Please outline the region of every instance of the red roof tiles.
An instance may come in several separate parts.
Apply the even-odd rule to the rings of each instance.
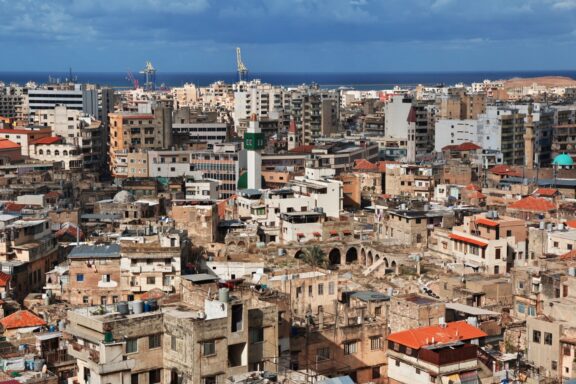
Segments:
[[[10,212],[19,212],[23,210],[26,206],[27,205],[9,202],[4,205],[4,210]]]
[[[533,193],[536,195],[542,196],[551,197],[555,196],[559,191],[557,189],[551,188],[539,188]]]
[[[5,330],[12,329],[25,328],[30,327],[43,326],[47,324],[43,319],[37,316],[31,312],[27,310],[20,310],[0,320],[0,325],[1,323]]]
[[[439,325],[417,328],[399,332],[393,333],[388,336],[388,340],[408,347],[414,349],[419,349],[431,345],[440,345],[452,343],[460,341],[467,341],[482,338],[488,336],[485,332],[469,324],[465,321],[447,323],[444,327]]]
[[[354,169],[355,170],[366,170],[371,171],[376,170],[378,169],[378,165],[369,161],[365,159],[357,159],[359,160],[355,160]]]
[[[21,147],[20,145],[11,141],[7,139],[0,139],[0,149],[20,149]]]
[[[495,166],[489,170],[490,173],[502,176],[521,176],[520,172],[512,168],[507,165],[500,164]]]
[[[470,142],[460,144],[456,145],[449,145],[442,148],[442,151],[471,151],[481,149],[481,147],[474,143]]]
[[[449,237],[454,240],[459,241],[460,241],[478,246],[483,247],[487,247],[488,243],[487,243],[471,238],[455,234],[450,234]]]
[[[480,187],[473,184],[470,184],[466,186],[465,189],[469,191],[481,191],[481,189]]]
[[[554,210],[556,207],[554,203],[548,200],[541,198],[530,196],[524,198],[509,205],[508,208],[520,210],[525,211],[529,211],[546,212]]]
[[[483,218],[479,218],[476,220],[476,224],[480,224],[485,225],[491,227],[496,227],[500,224],[497,222],[489,219]]]
[[[45,137],[36,140],[32,142],[32,144],[39,145],[45,144],[48,145],[53,144],[57,144],[62,142],[62,138],[58,137]]]
[[[301,145],[290,150],[287,152],[294,153],[311,153],[312,151],[315,147],[314,145]]]

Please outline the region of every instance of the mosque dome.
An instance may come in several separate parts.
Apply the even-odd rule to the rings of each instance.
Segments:
[[[134,202],[135,200],[133,196],[130,192],[123,190],[117,193],[116,193],[113,199],[114,203],[127,203]]]
[[[571,167],[574,165],[574,161],[570,155],[563,153],[556,156],[553,161],[553,165],[563,167]]]

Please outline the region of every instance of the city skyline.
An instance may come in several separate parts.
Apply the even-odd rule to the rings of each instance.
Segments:
[[[71,67],[78,71],[114,72],[140,68],[145,60],[150,60],[165,72],[232,72],[235,67],[234,47],[241,46],[250,72],[396,72],[447,71],[556,70],[569,69],[575,58],[574,24],[576,13],[576,0],[511,1],[504,3],[497,1],[476,2],[452,0],[421,1],[317,0],[218,2],[207,0],[133,1],[129,0],[110,4],[100,1],[69,0],[63,1],[52,0],[38,4],[33,1],[10,2],[0,0],[0,40],[11,59],[0,62],[0,71],[56,71]]]

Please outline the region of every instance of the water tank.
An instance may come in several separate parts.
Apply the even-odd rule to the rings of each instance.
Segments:
[[[49,332],[55,332],[56,330],[56,326],[54,325],[50,325],[49,328]]]
[[[220,288],[218,294],[218,299],[220,302],[227,303],[229,302],[229,289],[227,288]]]
[[[148,301],[144,301],[143,306],[144,313],[145,312],[150,312],[150,308],[149,303]]]
[[[545,228],[545,222],[543,221],[542,220],[539,224],[539,228],[540,230],[544,230]]]
[[[104,343],[112,343],[114,340],[112,333],[113,332],[108,331],[104,333]]]
[[[60,320],[58,323],[58,330],[60,331],[64,331],[65,329],[65,320]]]
[[[284,256],[285,254],[285,250],[282,248],[278,248],[278,256]]]
[[[564,229],[564,225],[565,224],[561,223],[559,224],[558,225],[558,230],[563,231]]]
[[[42,371],[42,367],[44,366],[45,362],[45,360],[43,359],[35,359],[34,362],[34,371],[38,372]]]
[[[158,308],[158,304],[157,299],[149,299],[147,301],[149,308],[150,311],[156,311]]]
[[[132,310],[134,314],[140,314],[144,312],[144,306],[142,301],[138,300],[133,302],[132,303]]]
[[[576,268],[574,267],[570,267],[568,271],[569,276],[576,277]]]
[[[124,315],[128,315],[129,313],[129,307],[127,302],[118,302],[116,306],[116,310],[121,314]]]

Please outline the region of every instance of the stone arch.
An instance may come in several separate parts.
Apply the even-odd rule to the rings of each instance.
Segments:
[[[352,247],[347,250],[345,258],[346,258],[346,264],[349,264],[357,261],[358,259],[358,252],[356,248],[354,247]]]
[[[241,241],[238,241],[236,245],[239,247],[245,247],[246,245],[244,241],[240,240]]]
[[[55,157],[56,156],[59,156],[60,154],[59,150],[56,149],[54,152]]]
[[[376,262],[380,259],[380,255],[378,254],[376,254],[374,260],[374,262]]]
[[[295,253],[294,258],[297,259],[303,259],[304,257],[304,252],[303,250],[299,250]]]
[[[360,254],[360,262],[362,265],[366,265],[366,252],[364,248],[362,248]]]
[[[370,251],[368,251],[367,258],[366,266],[371,266],[373,263],[373,259],[372,252]]]
[[[397,265],[396,261],[394,259],[391,264],[391,268],[395,269]]]
[[[329,253],[328,257],[331,265],[340,265],[341,263],[341,253],[339,249],[337,248],[333,248]]]
[[[51,154],[51,150],[49,149],[46,150],[46,155],[50,156]]]
[[[44,153],[43,149],[39,149],[38,151],[39,155],[43,155]]]
[[[63,156],[68,156],[68,151],[67,150],[63,150]]]
[[[384,261],[385,268],[388,268],[389,267],[389,263],[388,258],[387,259],[385,256]]]

